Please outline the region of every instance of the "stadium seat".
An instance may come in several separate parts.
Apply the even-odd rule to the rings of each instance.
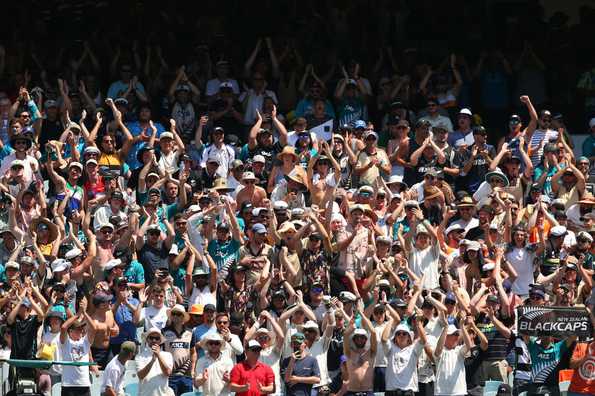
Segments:
[[[561,395],[567,395],[569,387],[571,383],[571,381],[563,381],[559,383],[559,387]]]
[[[61,396],[61,386],[62,388],[61,382],[56,382],[52,387],[51,392],[51,396]]]
[[[138,392],[138,383],[132,383],[125,386],[124,391],[127,396],[137,396]]]
[[[495,396],[497,395],[499,386],[504,382],[500,381],[486,381],[484,387],[484,391],[483,395],[486,396]]]
[[[103,371],[99,371],[99,376],[95,376],[94,374],[91,374],[92,380],[91,389],[91,395],[99,395],[100,393],[103,376],[104,372]]]

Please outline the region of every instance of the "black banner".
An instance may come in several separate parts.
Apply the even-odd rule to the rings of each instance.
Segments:
[[[582,340],[593,337],[593,329],[589,314],[585,308],[542,306],[521,306],[517,308],[517,327],[519,334],[533,336],[552,336],[558,338],[565,338],[576,334]]]

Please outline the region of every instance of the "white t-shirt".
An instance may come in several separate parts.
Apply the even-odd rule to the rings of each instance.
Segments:
[[[174,392],[168,385],[168,377],[162,372],[158,359],[152,365],[147,376],[139,381],[138,396],[174,396]],[[135,359],[138,371],[142,369],[152,360],[153,352],[145,345],[141,353]],[[160,354],[165,363],[168,367],[173,368],[173,358],[170,352],[161,351]]]
[[[259,361],[267,365],[272,369],[275,376],[275,392],[271,395],[278,396],[283,395],[283,387],[280,375],[280,362],[281,356],[279,352],[277,352],[276,348],[277,347],[273,346],[266,349],[263,349],[260,354]]]
[[[223,376],[226,372],[230,373],[234,365],[232,360],[220,354],[220,355],[216,360],[207,355],[204,356],[197,360],[195,371],[195,375],[203,375],[205,368],[208,373],[208,379],[201,387],[202,395],[207,396],[226,396],[231,395],[228,384],[223,381]]]
[[[296,147],[295,146],[298,140],[298,133],[295,131],[289,131],[288,134],[287,139],[288,145]],[[313,144],[318,141],[316,134],[312,133],[308,133],[310,134],[310,138]]]
[[[444,348],[440,356],[437,356],[436,377],[434,395],[455,396],[463,396],[467,394],[467,389],[465,373],[465,367],[464,363],[466,351],[466,346],[460,345],[452,349],[448,349]]]
[[[506,260],[510,263],[517,273],[518,276],[512,286],[512,290],[515,294],[523,296],[529,294],[529,285],[534,282],[533,268],[533,263],[535,258],[535,254],[527,249],[514,247],[511,251],[506,254]]]
[[[123,384],[125,371],[125,367],[120,361],[117,355],[108,363],[105,369],[101,386],[101,393],[103,394],[108,386],[117,394],[123,393]]]
[[[315,388],[322,386],[327,385],[331,383],[331,379],[328,372],[327,357],[327,353],[330,346],[331,339],[323,336],[314,342],[309,350],[310,355],[316,358],[319,367],[320,375],[320,382],[314,385]]]
[[[155,327],[159,328],[161,331],[165,326],[168,318],[167,315],[167,311],[168,309],[165,305],[160,308],[157,308],[151,305],[146,307],[142,308],[140,318],[141,323],[144,319],[144,328],[147,332],[150,328]]]
[[[386,390],[411,390],[417,393],[418,389],[417,364],[419,356],[423,353],[423,346],[418,340],[403,349],[399,348],[393,341],[388,341],[383,344],[383,349],[388,358],[388,362],[385,375],[386,381]]]
[[[193,286],[192,292],[187,305],[191,306],[195,304],[202,304],[203,306],[207,304],[211,304],[216,306],[217,303],[215,293],[211,292],[208,284],[200,291],[196,286]]]
[[[49,332],[51,331],[44,331],[42,335],[42,343],[49,345],[54,345],[56,346],[53,359],[57,361],[62,361],[62,355],[60,345],[60,332],[54,333]],[[62,365],[52,365],[47,371],[52,375],[61,375],[62,371]]]
[[[377,338],[377,350],[374,367],[386,367],[388,362],[387,357],[387,352],[383,349],[382,335],[386,326],[388,322],[386,322],[379,324],[375,322],[373,323]]]
[[[410,259],[409,263],[412,271],[420,278],[425,274],[425,277],[422,286],[425,289],[429,289],[431,290],[439,287],[439,246],[436,244],[432,244],[423,250],[419,250],[414,247],[410,255]]]
[[[89,362],[90,344],[87,336],[78,341],[74,341],[67,335],[65,343],[61,344],[63,361],[68,362]],[[80,387],[91,386],[89,375],[89,366],[62,366],[62,387]]]
[[[178,150],[172,150],[169,154],[165,155],[164,153],[161,153],[161,156],[158,162],[157,162],[159,169],[166,173],[174,174],[179,170],[178,161],[180,153]]]

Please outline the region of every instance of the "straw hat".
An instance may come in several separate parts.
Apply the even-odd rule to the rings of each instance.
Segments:
[[[227,180],[223,178],[218,178],[214,181],[213,190],[214,190],[220,193],[227,193],[233,191],[233,188],[230,188],[227,184]]]
[[[277,155],[277,159],[281,160],[282,162],[284,154],[285,155],[289,155],[294,159],[292,160],[297,161],[300,159],[299,158],[295,152],[295,148],[291,146],[285,146],[282,151]]]
[[[303,175],[300,173],[299,173],[294,169],[287,175],[285,175],[286,180],[287,179],[295,182],[302,185],[304,189],[306,188],[306,184],[303,179]]]
[[[33,219],[30,225],[30,229],[37,231],[37,229],[40,223],[42,223],[47,226],[49,233],[48,243],[52,243],[53,242],[58,238],[59,234],[58,226],[51,222],[48,218],[39,217],[34,219]]]
[[[184,323],[188,322],[190,318],[189,314],[188,314],[183,306],[179,304],[176,304],[176,305],[167,311],[168,318],[171,322],[172,318],[172,313],[174,312],[178,312],[183,314],[184,319]]]

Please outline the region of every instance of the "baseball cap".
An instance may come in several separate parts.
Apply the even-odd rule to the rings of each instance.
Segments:
[[[354,125],[354,128],[357,129],[365,129],[367,126],[366,122],[362,120],[357,120]]]
[[[266,163],[264,156],[260,155],[255,155],[253,158],[253,163]]]
[[[251,227],[252,232],[259,234],[267,234],[267,230],[265,226],[264,225],[260,223],[256,223]]]
[[[473,115],[470,109],[468,108],[462,108],[459,112],[458,114],[461,115],[465,115],[471,117]]]

